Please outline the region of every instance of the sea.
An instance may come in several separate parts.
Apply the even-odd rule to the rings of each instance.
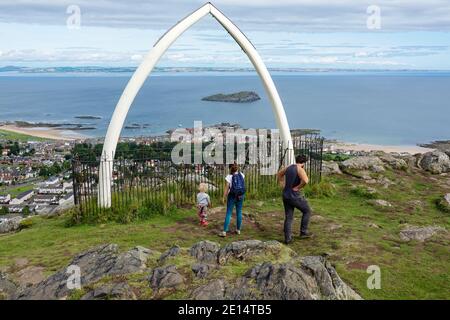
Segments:
[[[274,72],[272,76],[281,97],[291,128],[319,129],[324,137],[348,142],[393,145],[414,145],[439,140],[450,140],[450,72],[391,71],[387,72]],[[193,127],[195,121],[202,121],[205,126],[223,122],[238,123],[247,128],[276,128],[271,106],[258,75],[251,72],[161,72],[152,74],[141,89],[128,114],[125,125],[130,127],[122,131],[121,136],[136,136],[157,135],[176,127]],[[23,121],[53,123],[77,123],[94,129],[79,132],[90,137],[103,137],[116,104],[131,75],[127,73],[121,74],[100,73],[96,74],[16,74],[0,76],[0,121]],[[239,91],[256,91],[262,99],[258,101],[243,104],[201,101],[203,97],[218,93],[232,93]],[[101,119],[78,119],[77,116],[95,116]]]

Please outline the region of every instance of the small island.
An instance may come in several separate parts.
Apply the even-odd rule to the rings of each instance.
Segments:
[[[97,120],[102,118],[99,116],[85,115],[81,115],[79,116],[75,116],[75,118],[80,119],[84,119]]]
[[[209,96],[202,98],[203,101],[224,102],[239,103],[246,103],[253,102],[259,100],[260,100],[260,98],[256,92],[250,91],[242,91],[240,92],[229,94],[223,94],[221,93]]]

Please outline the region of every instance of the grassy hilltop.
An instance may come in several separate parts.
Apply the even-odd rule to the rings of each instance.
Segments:
[[[368,184],[367,180],[354,175],[338,174],[329,176],[319,185],[306,189],[314,214],[311,220],[310,229],[315,235],[314,239],[302,240],[296,238],[290,248],[301,256],[314,255],[327,255],[329,260],[336,268],[340,276],[365,299],[450,299],[450,257],[449,252],[450,238],[448,232],[440,232],[425,241],[403,241],[398,233],[407,226],[438,226],[449,229],[450,215],[438,208],[437,200],[450,189],[450,177],[443,175],[433,175],[421,170],[398,170],[388,169],[380,173],[371,173],[371,177],[385,183]],[[164,252],[174,244],[186,248],[201,240],[212,240],[223,245],[237,240],[252,239],[281,241],[284,215],[280,198],[246,200],[244,207],[245,217],[241,236],[233,234],[222,240],[217,235],[223,224],[224,208],[216,204],[209,217],[210,225],[206,228],[199,227],[195,209],[183,208],[168,214],[156,214],[145,220],[125,224],[109,223],[97,225],[80,225],[68,227],[70,212],[54,218],[32,217],[32,226],[17,233],[0,236],[0,268],[13,270],[24,257],[26,265],[41,267],[46,276],[67,265],[74,255],[93,246],[106,243],[117,243],[123,252],[137,245]],[[369,265],[378,265],[381,269],[381,290],[369,290],[366,285],[367,276],[366,270]],[[236,262],[228,271],[234,274],[243,274],[249,267],[243,262]],[[183,298],[185,294],[181,291],[161,297],[166,298]],[[387,200],[392,206],[378,206],[374,199]],[[296,212],[294,230],[298,232],[300,215]],[[184,256],[180,255],[174,263],[182,267]],[[144,292],[140,298],[146,298]]]

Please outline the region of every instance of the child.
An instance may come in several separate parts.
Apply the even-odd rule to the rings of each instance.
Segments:
[[[200,183],[199,188],[199,192],[197,195],[197,199],[198,215],[200,219],[200,225],[202,226],[206,226],[208,225],[207,218],[207,207],[211,207],[211,203],[209,195],[206,193],[207,189],[207,184],[203,183]]]

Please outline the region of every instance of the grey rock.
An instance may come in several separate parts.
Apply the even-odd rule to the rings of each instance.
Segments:
[[[443,152],[439,151],[433,151],[431,152],[425,153],[420,161],[420,166],[421,168],[434,174],[439,174],[443,173],[450,172],[450,159],[448,155]]]
[[[254,267],[247,272],[244,277],[240,278],[233,288],[227,288],[223,298],[238,300],[243,299],[295,300],[338,299],[336,300],[362,299],[357,293],[342,281],[335,270],[324,257],[316,256],[310,256],[300,259],[296,259],[289,263],[278,264],[274,264],[270,262],[265,262]]]
[[[158,260],[159,263],[164,263],[169,257],[173,257],[180,253],[180,247],[178,246],[173,246],[161,255]]]
[[[215,279],[215,280],[208,282],[208,284],[201,286],[197,288],[192,292],[191,297],[194,300],[222,300],[226,298],[227,287],[229,286],[224,280],[220,279]]]
[[[381,160],[386,163],[392,168],[398,170],[406,170],[408,167],[408,163],[403,159],[399,157],[396,157],[391,154],[385,154],[379,157],[380,159]]]
[[[311,300],[320,298],[320,291],[313,277],[303,270],[289,263],[285,264],[274,265],[270,262],[266,262],[250,269],[245,276],[230,293],[233,300],[244,299],[284,300]]]
[[[201,262],[216,263],[217,261],[217,254],[220,248],[219,244],[211,241],[205,240],[207,241],[201,241],[193,245],[190,249],[190,255],[194,257],[199,261]]]
[[[260,254],[265,253],[269,250],[276,252],[281,250],[281,244],[276,241],[263,242],[258,240],[246,240],[244,241],[239,241],[233,242],[220,249],[217,255],[217,260],[219,264],[223,265],[231,258],[239,260],[244,260],[256,255]]]
[[[149,256],[153,251],[149,249],[139,246],[138,246],[130,250],[119,255],[117,258],[113,268],[109,272],[110,275],[127,274],[135,273],[143,271],[146,267],[146,263]]]
[[[28,266],[14,273],[14,277],[15,281],[21,286],[35,285],[35,284],[39,283],[45,279],[44,273],[45,269],[43,267],[33,266]]]
[[[7,299],[8,299],[12,297],[16,294],[18,287],[10,278],[10,276],[5,273],[1,272],[0,273],[0,297],[2,293]]]
[[[106,244],[91,249],[77,255],[68,266],[79,266],[81,273],[81,285],[83,286],[94,283],[102,278],[106,276],[127,274],[141,271],[146,268],[145,261],[150,251],[142,247],[137,247],[119,255],[118,250],[117,244]],[[60,299],[64,298],[70,294],[70,290],[67,285],[68,280],[71,274],[67,272],[68,268],[64,268],[36,285],[26,288],[19,293],[17,299],[43,300]]]
[[[84,295],[80,300],[108,300],[112,299],[117,300],[136,300],[136,297],[131,288],[126,282],[122,282],[118,283],[109,283],[98,287]]]
[[[174,288],[179,286],[183,284],[185,280],[183,276],[178,272],[175,265],[171,265],[163,267],[155,268],[152,272],[149,278],[149,282],[151,287],[155,290],[155,289],[168,288]]]
[[[342,174],[342,172],[339,167],[339,165],[337,162],[331,161],[323,161],[322,164],[322,172],[324,175],[337,174]]]
[[[201,278],[206,278],[210,271],[217,268],[217,265],[208,264],[204,263],[197,263],[192,266],[192,270],[196,277]]]
[[[407,227],[400,231],[400,236],[401,240],[406,241],[417,240],[415,241],[423,242],[428,239],[432,237],[436,234],[440,232],[446,232],[446,229],[438,226],[429,226],[423,227],[411,226],[407,226]]]
[[[14,216],[16,217],[9,218],[1,221],[0,224],[0,234],[12,232],[16,231],[20,229],[20,223],[23,219],[23,218],[19,216]]]
[[[321,292],[321,299],[353,300],[358,300],[362,299],[355,291],[342,281],[335,269],[324,257],[318,256],[307,256],[301,259],[301,267],[312,273]]]
[[[358,156],[360,157],[355,157],[348,159],[344,161],[340,164],[340,168],[345,172],[351,173],[351,171],[358,170],[368,170],[376,172],[380,172],[384,171],[383,162],[378,157],[372,156]]]

